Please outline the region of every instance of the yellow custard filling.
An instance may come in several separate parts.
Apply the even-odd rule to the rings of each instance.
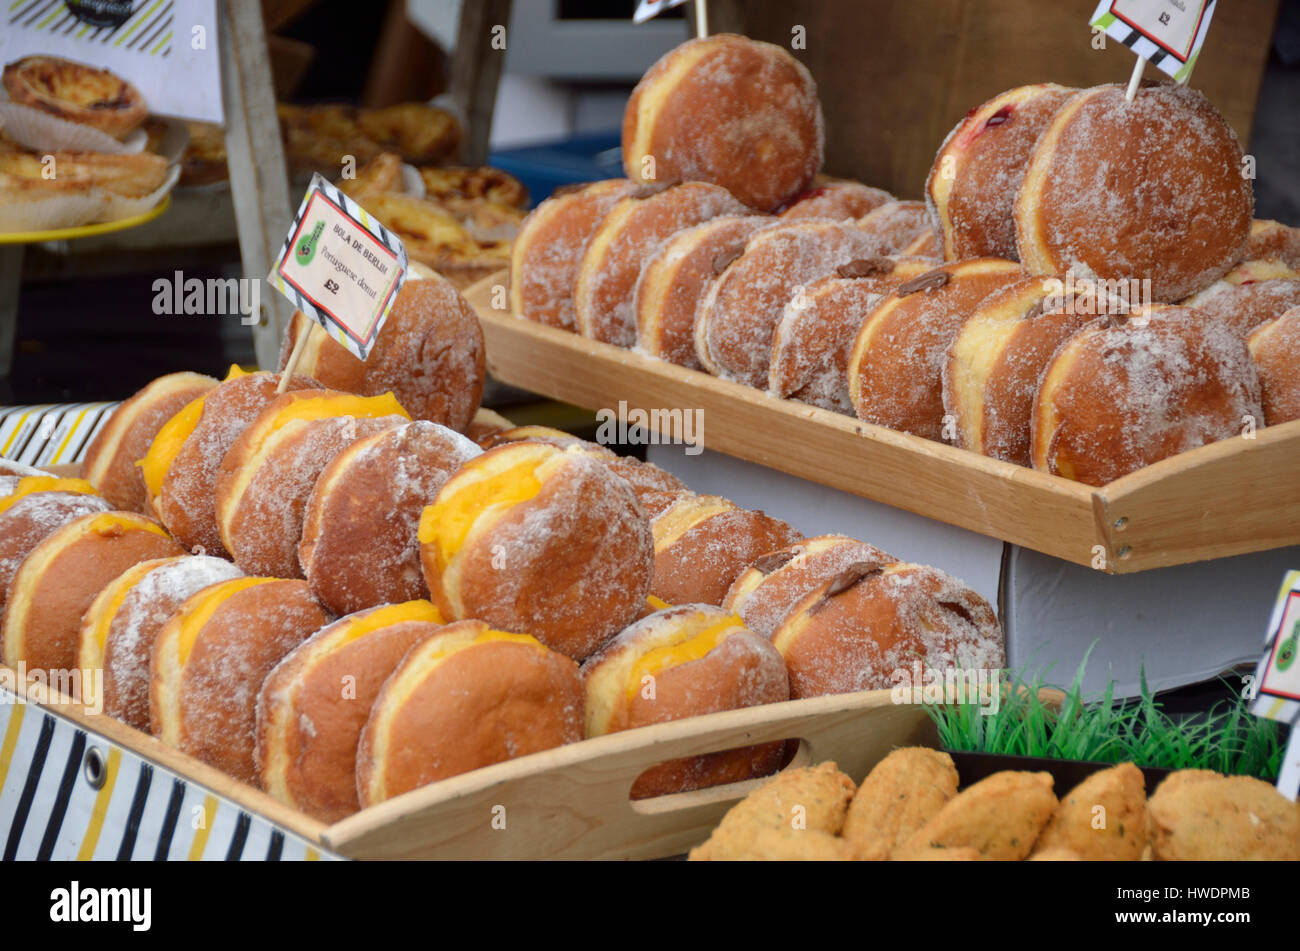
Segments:
[[[99,494],[92,484],[86,480],[51,476],[28,476],[20,479],[13,493],[0,499],[0,512],[5,511],[23,497],[33,494],[53,491],[95,495]]]

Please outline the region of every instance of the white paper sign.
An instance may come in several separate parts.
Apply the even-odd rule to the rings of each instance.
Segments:
[[[0,21],[0,65],[31,55],[57,56],[107,69],[138,87],[151,113],[223,124],[223,119],[215,0],[0,0],[4,5]]]
[[[1106,34],[1130,47],[1134,53],[1179,81],[1183,81],[1190,73],[1204,40],[1218,0],[1102,0],[1090,20],[1091,25],[1105,30]]]
[[[1291,724],[1292,730],[1277,784],[1279,790],[1294,801],[1300,788],[1300,571],[1293,570],[1286,573],[1271,616],[1263,654],[1251,681],[1254,698],[1250,709],[1253,714]]]
[[[682,5],[687,0],[640,0],[638,6],[633,15],[633,22],[638,24],[648,21],[666,10]]]

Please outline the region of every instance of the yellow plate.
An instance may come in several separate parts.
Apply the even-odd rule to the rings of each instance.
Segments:
[[[139,215],[107,222],[102,222],[75,227],[33,232],[18,232],[0,233],[0,244],[36,243],[46,241],[78,238],[104,234],[129,229],[146,223],[160,216],[170,207],[171,197],[169,193],[152,209]]]

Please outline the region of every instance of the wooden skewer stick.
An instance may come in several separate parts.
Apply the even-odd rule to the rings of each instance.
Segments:
[[[1134,68],[1130,78],[1126,93],[1126,100],[1131,102],[1135,99],[1144,71],[1146,60],[1139,56],[1135,56],[1136,60]]]
[[[281,376],[276,391],[278,395],[286,392],[290,381],[300,360],[310,333],[310,325],[305,332],[301,333],[295,343]]]
[[[693,4],[695,15],[696,36],[701,39],[708,36],[707,13],[707,0],[694,0]]]

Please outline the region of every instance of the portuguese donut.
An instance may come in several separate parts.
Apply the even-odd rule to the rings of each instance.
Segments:
[[[0,499],[0,612],[4,609],[7,588],[24,560],[43,539],[70,521],[85,515],[110,511],[111,505],[98,494],[88,494],[77,487],[69,491],[58,489],[42,489],[38,491],[22,491],[21,487],[38,479],[51,486],[48,476],[18,478],[10,494]],[[82,480],[55,480],[79,482],[89,488]]]
[[[853,181],[832,181],[801,193],[780,212],[780,217],[787,220],[806,218],[826,218],[839,221],[861,218],[879,206],[895,200],[888,192]]]
[[[1296,360],[1300,351],[1300,307],[1295,307],[1256,329],[1248,339],[1249,350],[1260,380],[1265,423],[1269,426],[1300,419],[1300,363]]]

